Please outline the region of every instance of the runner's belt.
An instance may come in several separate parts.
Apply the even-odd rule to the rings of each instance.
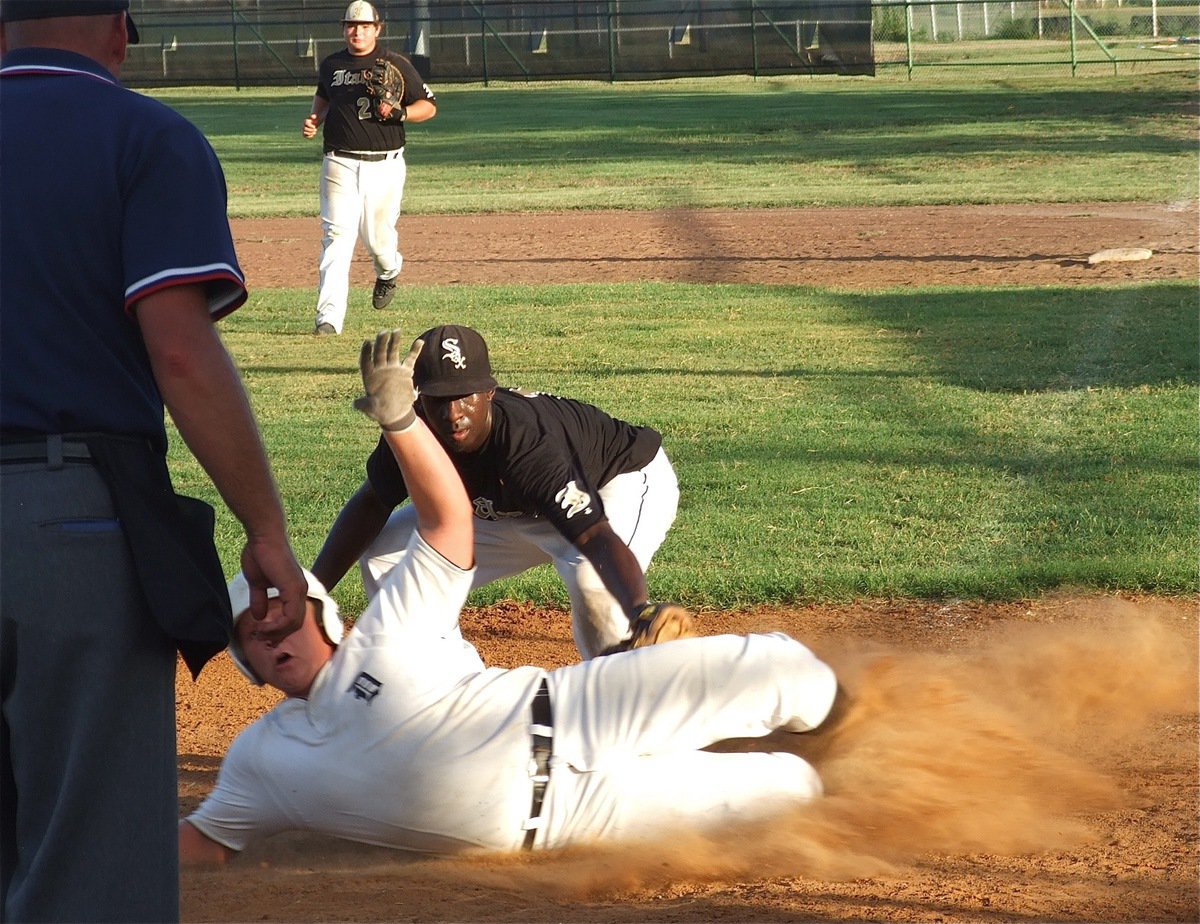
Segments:
[[[526,832],[522,848],[528,850],[532,849],[536,833],[542,824],[542,811],[546,790],[550,777],[550,763],[553,735],[551,702],[547,682],[544,677],[531,704],[532,723],[531,727],[532,753],[530,764],[530,777],[533,782],[532,803],[529,817],[523,826]]]

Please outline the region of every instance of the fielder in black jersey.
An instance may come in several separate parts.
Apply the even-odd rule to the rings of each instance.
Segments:
[[[530,393],[496,386],[483,337],[469,327],[441,326],[420,335],[426,344],[413,375],[420,392],[416,409],[449,452],[475,509],[476,587],[552,562],[570,595],[575,643],[585,660],[602,653],[630,637],[630,624],[647,601],[646,569],[674,520],[678,502],[678,483],[657,431],[622,421],[587,403],[543,393]],[[331,589],[357,559],[369,599],[405,549],[417,522],[404,481],[389,447],[382,440],[366,462],[367,479],[340,512],[311,570]]]
[[[302,136],[313,139],[323,126],[323,160],[320,191],[320,203],[323,235],[315,334],[341,334],[347,308],[350,273],[355,245],[359,235],[372,257],[377,276],[371,301],[376,309],[386,308],[393,298],[403,261],[396,230],[406,178],[406,124],[431,120],[437,113],[436,98],[409,60],[400,55],[381,49],[377,43],[383,27],[378,11],[367,0],[355,0],[347,7],[342,24],[347,47],[322,60],[311,111],[302,125]],[[382,112],[367,89],[366,75],[380,57],[393,63],[404,76],[402,104]]]

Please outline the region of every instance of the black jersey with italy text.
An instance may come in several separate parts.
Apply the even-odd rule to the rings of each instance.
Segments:
[[[492,404],[492,429],[482,448],[471,454],[449,453],[471,498],[476,516],[494,520],[512,516],[544,516],[571,542],[605,516],[598,490],[617,475],[641,469],[653,459],[661,446],[661,435],[653,428],[634,426],[584,402],[551,395],[497,387]],[[382,437],[366,464],[368,481],[380,499],[394,508],[409,495],[391,450]]]
[[[436,103],[436,98],[412,64],[400,54],[378,50],[368,55],[356,56],[344,49],[325,58],[320,65],[316,95],[330,103],[323,125],[324,150],[389,151],[401,148],[405,143],[405,124],[401,122],[381,122],[372,117],[369,97],[364,86],[364,74],[379,57],[385,57],[399,67],[405,78],[403,102],[406,106],[423,98]]]

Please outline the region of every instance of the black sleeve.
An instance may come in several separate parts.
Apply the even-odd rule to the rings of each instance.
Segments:
[[[314,95],[330,103],[330,96],[329,83],[332,70],[330,66],[330,58],[325,58],[321,63],[318,70],[318,80]]]
[[[366,461],[366,474],[371,487],[382,502],[394,508],[398,506],[408,498],[409,494],[398,464],[385,439],[381,436],[377,445]]]

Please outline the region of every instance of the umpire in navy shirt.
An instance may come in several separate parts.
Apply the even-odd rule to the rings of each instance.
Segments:
[[[0,208],[6,226],[0,240],[0,689],[0,917],[8,921],[174,921],[179,915],[174,684],[178,650],[194,676],[229,638],[230,617],[213,536],[213,508],[174,493],[166,464],[165,409],[247,534],[240,562],[254,584],[252,609],[264,632],[280,639],[302,623],[306,583],[290,546],[281,503],[247,396],[213,323],[247,299],[226,215],[225,180],[212,149],[199,131],[173,110],[118,83],[128,43],[138,41],[126,0],[1,0],[0,16]],[[285,612],[266,618],[268,588],[278,587]]]

